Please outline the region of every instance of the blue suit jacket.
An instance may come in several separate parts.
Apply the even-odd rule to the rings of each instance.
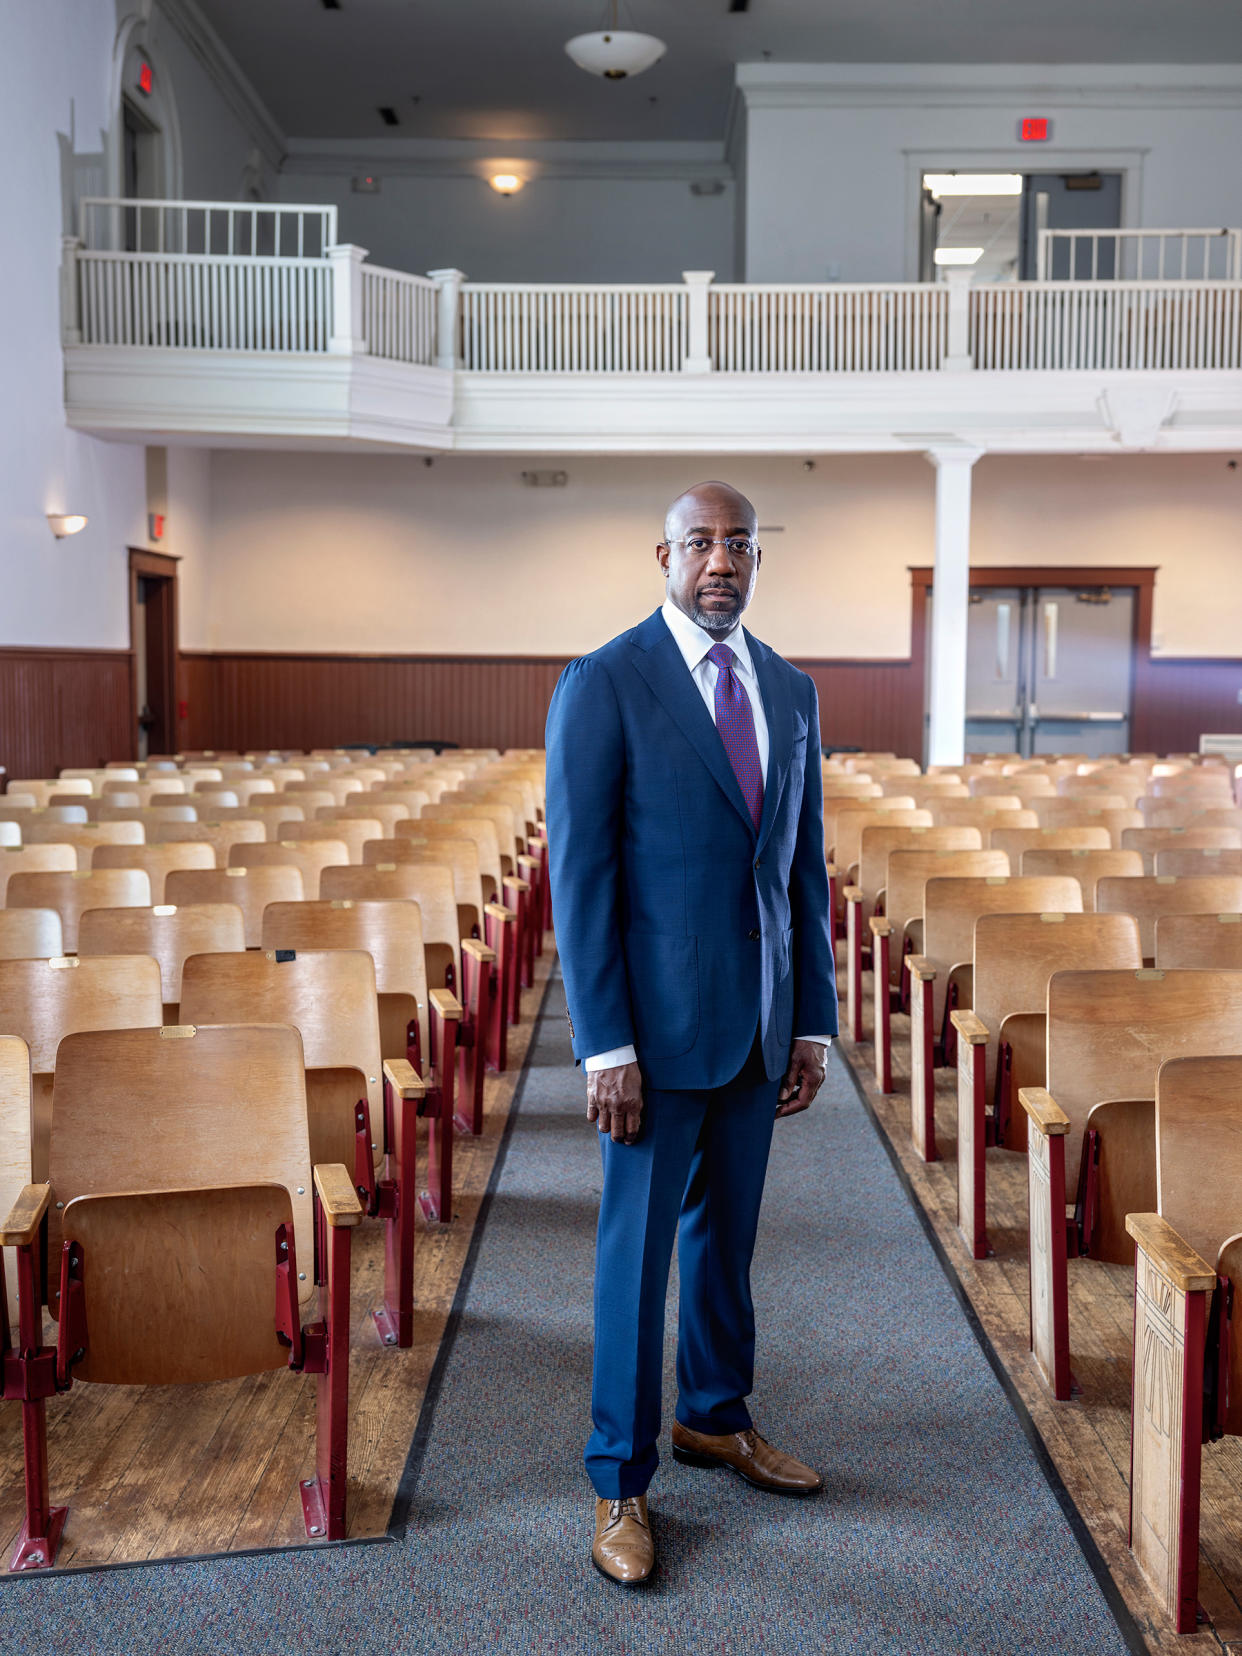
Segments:
[[[838,1024],[822,822],[821,758],[817,694],[812,680],[746,633],[770,731],[769,764],[758,834],[710,713],[660,612],[567,668],[553,693],[547,724],[547,817],[554,920],[577,1059],[634,1043],[647,1084],[664,1090],[714,1088],[734,1080],[747,1058],[758,1028],[768,1078],[783,1073],[794,1032],[835,1034]]]

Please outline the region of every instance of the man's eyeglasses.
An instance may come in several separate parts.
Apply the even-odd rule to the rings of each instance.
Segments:
[[[757,541],[742,537],[730,537],[723,539],[714,539],[702,536],[698,536],[666,542],[670,545],[682,545],[694,555],[703,555],[709,553],[715,546],[723,546],[731,556],[742,558],[754,557],[760,549]]]

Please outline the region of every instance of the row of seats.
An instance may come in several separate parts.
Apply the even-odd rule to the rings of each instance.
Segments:
[[[1193,1630],[1197,1613],[1199,1461],[1203,1441],[1242,1430],[1242,1320],[1230,1316],[1242,1261],[1242,821],[1232,769],[1222,762],[1137,755],[1117,763],[1070,755],[1035,761],[980,755],[953,771],[920,776],[910,762],[872,754],[824,768],[826,853],[842,898],[849,1031],[863,1039],[863,973],[871,969],[876,1082],[892,1091],[893,1014],[909,1009],[910,1136],[921,1157],[936,1160],[935,1069],[956,1067],[958,1228],[973,1257],[986,1260],[989,1148],[1026,1153],[1032,1355],[1054,1399],[1070,1398],[1069,1258],[1124,1264],[1135,1268],[1131,1534],[1136,1559],[1180,1632]]]
[[[15,1276],[5,1284],[5,1397],[21,1401],[26,1453],[26,1517],[12,1569],[51,1565],[66,1518],[49,1500],[45,1400],[78,1380],[157,1385],[235,1377],[284,1366],[318,1375],[317,1471],[300,1486],[308,1536],[339,1539],[345,1532],[351,1229],[370,1218],[385,1227],[384,1293],[374,1321],[385,1346],[413,1345],[416,1210],[433,1222],[452,1220],[454,1134],[482,1132],[484,1071],[506,1068],[508,1042],[549,923],[542,753],[490,751],[372,759],[346,753],[195,755],[11,783],[0,810],[0,1062],[0,1243],[15,1250]],[[419,1118],[424,1118],[426,1171],[419,1177]]]

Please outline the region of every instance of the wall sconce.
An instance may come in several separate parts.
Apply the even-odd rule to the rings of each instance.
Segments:
[[[490,177],[488,181],[493,189],[502,196],[510,196],[519,192],[524,186],[525,180],[517,174],[506,172],[498,172]]]
[[[85,515],[47,513],[47,520],[54,536],[57,540],[77,534],[87,526],[88,519]]]

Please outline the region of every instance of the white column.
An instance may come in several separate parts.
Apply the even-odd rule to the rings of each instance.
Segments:
[[[465,274],[454,267],[429,271],[428,275],[436,285],[437,291],[435,367],[451,371],[461,368],[463,362],[459,345],[459,299],[461,286],[465,279]]]
[[[970,349],[969,314],[970,290],[973,271],[970,267],[951,267],[945,272],[948,291],[947,348],[941,367],[946,371],[957,372],[972,370],[973,365]]]
[[[82,339],[81,333],[78,255],[84,245],[79,237],[66,235],[62,237],[61,302],[62,343],[66,345],[80,344]]]
[[[687,352],[682,365],[683,373],[707,373],[713,369],[709,350],[708,307],[708,287],[714,277],[714,271],[682,271],[682,277],[688,289],[687,300]]]
[[[335,244],[326,249],[332,272],[332,322],[328,348],[331,354],[366,354],[368,347],[363,335],[362,266],[367,250],[352,244]]]
[[[936,469],[935,532],[932,620],[930,647],[928,764],[957,765],[964,761],[965,741],[967,627],[969,607],[970,528],[972,467],[983,451],[969,446],[947,446],[929,450],[926,456]]]

